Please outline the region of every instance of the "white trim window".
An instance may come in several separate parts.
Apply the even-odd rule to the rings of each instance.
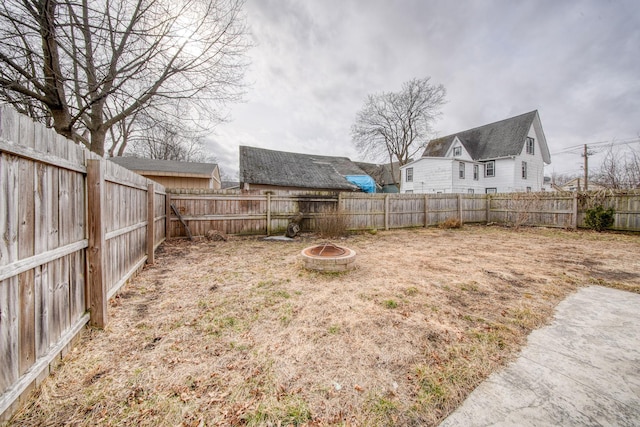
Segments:
[[[486,194],[496,194],[497,192],[497,188],[486,188],[485,190]]]
[[[479,165],[473,165],[473,180],[478,181],[479,179]]]
[[[459,178],[461,179],[465,179],[465,163],[463,162],[459,162]]]
[[[474,189],[468,189],[467,192],[469,194],[474,194]]]
[[[485,164],[485,177],[494,177],[495,175],[495,161],[490,161]]]
[[[527,162],[523,161],[522,162],[521,169],[522,175],[522,179],[527,179]]]
[[[535,145],[534,138],[528,137],[526,139],[526,152],[527,154],[534,155],[535,153]]]
[[[461,156],[461,147],[459,146],[453,148],[453,155],[454,157],[458,157]]]
[[[407,182],[413,182],[413,169],[412,167],[406,169],[405,180]]]

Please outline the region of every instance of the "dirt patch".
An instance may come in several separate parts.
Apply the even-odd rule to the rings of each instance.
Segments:
[[[267,242],[252,238],[230,237],[228,241],[166,241],[156,258],[156,264],[145,269],[109,308],[109,324],[105,331],[89,331],[56,371],[11,422],[16,425],[52,424],[109,425],[434,425],[458,405],[478,383],[517,354],[529,332],[548,321],[556,304],[579,286],[598,284],[638,292],[640,288],[640,236],[541,229],[510,230],[497,227],[467,226],[457,230],[418,229],[355,235],[335,243],[357,250],[357,269],[347,273],[325,274],[304,270],[299,252],[317,240],[308,237],[292,243]]]

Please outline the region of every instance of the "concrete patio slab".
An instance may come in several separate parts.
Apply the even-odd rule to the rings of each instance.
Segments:
[[[473,426],[640,426],[640,295],[598,286],[582,288],[559,304],[551,324],[531,333],[526,346],[518,358],[504,369],[492,375],[472,392],[460,407],[441,423],[439,427]]]

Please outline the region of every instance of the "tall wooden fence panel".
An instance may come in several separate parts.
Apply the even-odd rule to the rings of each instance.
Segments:
[[[349,230],[389,229],[437,225],[451,219],[457,219],[465,223],[495,223],[522,226],[540,226],[566,228],[584,227],[584,212],[594,201],[616,210],[614,229],[640,231],[640,192],[595,194],[559,193],[459,194],[370,194],[358,193],[320,194],[311,192],[306,194],[285,192],[218,194],[214,191],[205,192],[198,190],[191,193],[181,190],[169,195],[188,225],[193,235],[203,235],[209,230],[214,229],[229,234],[281,234],[285,230],[290,218],[299,212],[303,213],[302,231],[313,231],[318,229],[319,219],[328,214],[337,214],[345,216]],[[170,237],[181,237],[187,234],[175,214],[169,214]],[[583,204],[582,199],[591,201]]]
[[[426,209],[427,215],[426,225],[435,225],[443,222],[449,219],[454,218],[459,219],[459,205],[460,197],[456,194],[437,194],[433,195],[429,194],[427,198],[427,205]]]
[[[102,311],[106,312],[106,295],[115,291],[147,258],[147,188],[151,182],[90,153],[85,148],[70,141],[8,107],[1,107],[0,112],[0,420],[5,420],[16,409],[21,397],[41,382],[70,347],[74,339],[87,323],[100,315],[91,304],[94,300],[102,303]],[[158,217],[151,222],[159,224],[154,243],[164,240],[164,188],[156,185],[153,208]],[[90,165],[92,161],[99,165],[97,177],[102,176],[102,180],[90,181]],[[91,204],[97,194],[101,194],[99,213]],[[94,238],[94,230],[105,232],[102,240]],[[96,293],[96,283],[103,287]],[[162,206],[156,210],[155,201]],[[96,259],[95,253],[103,254]]]
[[[579,201],[579,209],[577,222],[579,226],[584,226],[585,214],[586,209],[599,204],[606,208],[613,208],[615,212],[613,229],[624,231],[636,231],[640,230],[640,191],[621,191],[601,190],[596,192],[582,194],[578,197]]]
[[[572,193],[512,193],[508,194],[489,195],[489,222],[512,224],[518,225],[575,228],[577,219],[576,196]]]
[[[347,221],[350,230],[377,229],[385,229],[385,194],[340,193],[340,204],[339,209],[341,214],[348,217]]]

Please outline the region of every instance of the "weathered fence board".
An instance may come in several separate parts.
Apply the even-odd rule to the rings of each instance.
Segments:
[[[165,188],[154,183],[154,192],[148,197],[150,181],[101,158],[8,107],[0,107],[0,420],[6,420],[21,395],[43,379],[49,371],[49,365],[63,354],[89,319],[88,309],[91,308],[91,322],[101,327],[106,321],[107,296],[112,294],[143,265],[153,250],[165,237]],[[93,173],[88,165],[94,161]]]
[[[337,214],[345,216],[349,230],[388,229],[437,225],[450,219],[457,219],[464,223],[501,223],[519,226],[538,226],[572,228],[584,226],[584,207],[577,207],[577,195],[570,193],[539,193],[483,194],[384,194],[340,193],[335,195],[273,193],[267,194],[236,194],[196,191],[191,194],[182,189],[179,193],[170,193],[169,197],[173,200],[187,223],[193,235],[203,235],[211,228],[229,234],[276,234],[283,233],[290,218],[299,212],[303,212],[302,231],[310,231],[318,229],[318,220],[328,214]],[[605,206],[614,206],[616,210],[616,222],[612,229],[640,231],[640,191],[629,195],[613,193],[600,197]],[[176,217],[170,214],[166,219],[169,223],[169,237],[181,237],[187,234]]]

